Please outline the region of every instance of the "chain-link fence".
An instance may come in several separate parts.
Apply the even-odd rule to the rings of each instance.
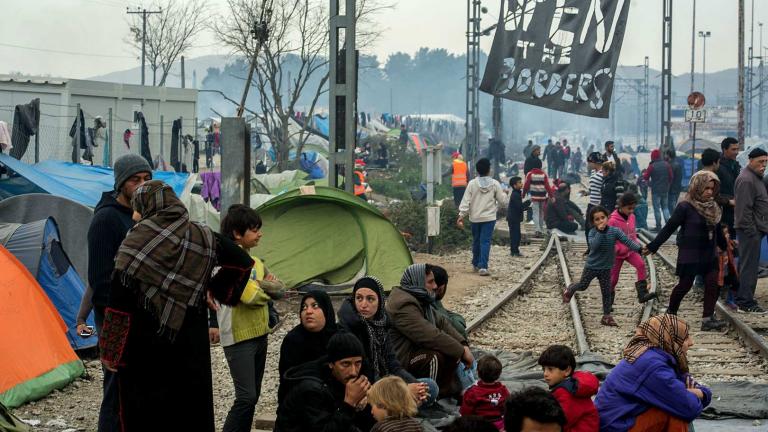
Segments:
[[[49,160],[73,161],[73,138],[69,135],[75,121],[78,107],[83,110],[84,128],[94,128],[98,117],[105,126],[102,140],[95,140],[96,147],[92,148],[94,165],[110,166],[119,157],[127,153],[141,154],[141,130],[136,119],[114,114],[111,108],[101,112],[91,111],[87,105],[65,105],[41,102],[38,135],[30,137],[29,145],[21,160],[27,163]],[[173,122],[178,119],[182,121],[181,137],[188,135],[199,141],[200,167],[205,169],[205,139],[207,131],[204,124],[198,124],[197,118],[185,118],[160,115],[158,120],[147,120],[148,138],[152,157],[155,162],[161,153],[164,162],[170,166]],[[179,158],[191,169],[194,148],[192,144],[184,146],[184,139],[179,139]],[[0,105],[0,121],[5,121],[12,133],[15,109],[15,105]],[[77,148],[77,162],[91,164],[82,160],[85,149]]]

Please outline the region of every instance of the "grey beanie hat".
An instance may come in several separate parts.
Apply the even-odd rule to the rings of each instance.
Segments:
[[[117,159],[114,164],[114,179],[115,177],[114,190],[116,191],[130,178],[137,173],[146,172],[152,173],[152,168],[144,157],[134,154],[127,154]]]

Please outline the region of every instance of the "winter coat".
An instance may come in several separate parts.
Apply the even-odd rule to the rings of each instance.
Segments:
[[[459,213],[460,217],[465,217],[469,214],[469,221],[473,223],[478,223],[496,221],[496,216],[499,206],[506,206],[508,199],[499,182],[490,177],[477,177],[469,182],[459,207]]]
[[[509,391],[502,382],[486,383],[479,381],[466,390],[463,396],[459,412],[462,416],[477,415],[491,421],[495,421],[503,417],[505,401],[509,396]]]
[[[622,230],[628,237],[638,243],[638,236],[636,230],[636,219],[634,214],[629,215],[626,219],[617,209],[612,212],[607,225],[616,227]],[[626,259],[632,252],[627,246],[620,242],[617,242],[615,246],[615,255],[617,259]]]
[[[599,383],[598,379],[592,373],[580,371],[575,371],[572,375],[551,389],[552,394],[557,400],[564,412],[566,419],[566,424],[562,432],[593,432],[598,430],[600,422],[599,416],[596,408],[591,399],[598,391]]]
[[[751,235],[763,235],[768,234],[768,194],[760,176],[748,167],[741,172],[736,180],[735,187],[735,228],[747,232]]]
[[[569,216],[568,199],[557,195],[554,202],[550,202],[547,206],[545,221],[548,229],[555,229],[562,222],[573,222]]]
[[[622,194],[626,191],[626,182],[622,179],[617,171],[614,171],[611,175],[604,177],[601,192],[601,200],[600,204],[608,210],[609,212],[615,209],[618,196]]]
[[[681,161],[677,158],[673,158],[668,162],[671,168],[672,173],[669,191],[670,194],[679,194],[682,189],[682,183],[683,169]]]
[[[719,191],[721,198],[727,199],[729,200],[734,198],[735,194],[735,183],[741,171],[740,165],[737,161],[721,157],[720,160],[720,165],[716,174],[720,180],[720,186]],[[734,207],[728,204],[723,206],[722,223],[730,227],[734,227]]]
[[[88,255],[89,259],[88,274],[88,282],[93,291],[92,303],[99,308],[107,306],[112,282],[112,275],[114,268],[114,259],[121,244],[128,232],[134,225],[132,209],[121,204],[115,198],[116,192],[103,192],[101,199],[95,209],[88,231]]]
[[[297,366],[288,370],[285,375],[285,380],[290,389],[284,400],[280,403],[274,428],[274,432],[303,432],[307,431],[330,432],[357,432],[361,430],[368,430],[373,423],[368,410],[358,413],[355,408],[344,402],[345,386],[332,375],[327,359],[324,357],[317,360]]]
[[[460,359],[464,351],[464,347],[467,343],[466,339],[459,334],[447,318],[440,314],[435,314],[436,324],[430,323],[424,316],[424,308],[414,296],[396,286],[391,292],[386,304],[386,310],[391,318],[393,326],[390,331],[391,340],[400,364],[408,364],[415,352],[421,349],[435,350],[452,359]]]
[[[669,163],[661,159],[660,152],[655,148],[651,153],[651,161],[643,176],[645,180],[650,182],[651,192],[657,194],[667,194],[670,190],[670,186],[673,179],[673,172]]]
[[[703,401],[685,388],[688,375],[679,372],[673,356],[658,348],[650,348],[632,363],[623,360],[612,370],[599,390],[595,402],[600,418],[600,432],[623,432],[632,428],[637,417],[652,407],[657,408],[687,422],[691,422],[699,416],[711,400],[711,390],[700,385],[696,385],[704,394]]]
[[[511,192],[509,202],[507,214],[507,219],[508,223],[512,224],[519,223],[523,221],[523,214],[530,206],[530,201],[522,201],[522,191],[513,189]]]
[[[615,227],[607,226],[603,232],[595,228],[590,230],[588,235],[589,253],[585,264],[585,268],[596,270],[610,270],[614,264],[615,252],[614,248],[617,241],[625,244],[638,253],[641,249],[640,244],[628,238],[623,231]]]
[[[338,312],[338,324],[340,328],[355,335],[360,341],[365,349],[366,358],[372,365],[372,353],[370,336],[364,323],[356,311],[353,303],[350,299],[346,299],[342,304]],[[382,355],[381,364],[385,365],[389,374],[399,376],[407,383],[413,383],[417,382],[416,378],[403,368],[397,358],[391,343],[391,339],[387,337]],[[387,316],[387,330],[391,329],[391,319]]]
[[[540,202],[546,201],[548,197],[554,195],[554,190],[550,184],[548,176],[539,168],[535,168],[526,174],[523,190],[523,196],[530,192],[531,197],[531,201]]]
[[[542,162],[540,158],[536,156],[530,156],[526,158],[524,165],[524,174],[526,175],[532,170],[536,168],[542,169]]]

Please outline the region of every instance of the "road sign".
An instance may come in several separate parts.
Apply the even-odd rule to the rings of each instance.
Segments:
[[[706,117],[707,111],[702,109],[687,109],[685,112],[685,122],[701,123],[706,122]]]
[[[693,92],[688,96],[687,100],[689,107],[693,110],[699,110],[704,107],[706,99],[704,95],[700,92]]]

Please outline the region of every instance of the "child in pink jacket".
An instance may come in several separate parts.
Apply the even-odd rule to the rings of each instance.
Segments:
[[[615,288],[617,284],[623,263],[626,261],[636,269],[637,275],[637,281],[635,285],[637,292],[639,302],[644,303],[656,297],[657,293],[649,293],[646,277],[646,269],[644,261],[640,254],[631,250],[621,242],[616,242],[615,247],[615,257],[614,264],[611,270],[611,288],[612,296],[615,297]],[[633,241],[638,242],[638,238],[636,230],[636,220],[634,214],[634,210],[637,203],[637,196],[631,192],[626,192],[619,197],[617,204],[617,209],[612,212],[608,222],[608,226],[613,226],[623,231]],[[613,303],[613,297],[610,302]]]

